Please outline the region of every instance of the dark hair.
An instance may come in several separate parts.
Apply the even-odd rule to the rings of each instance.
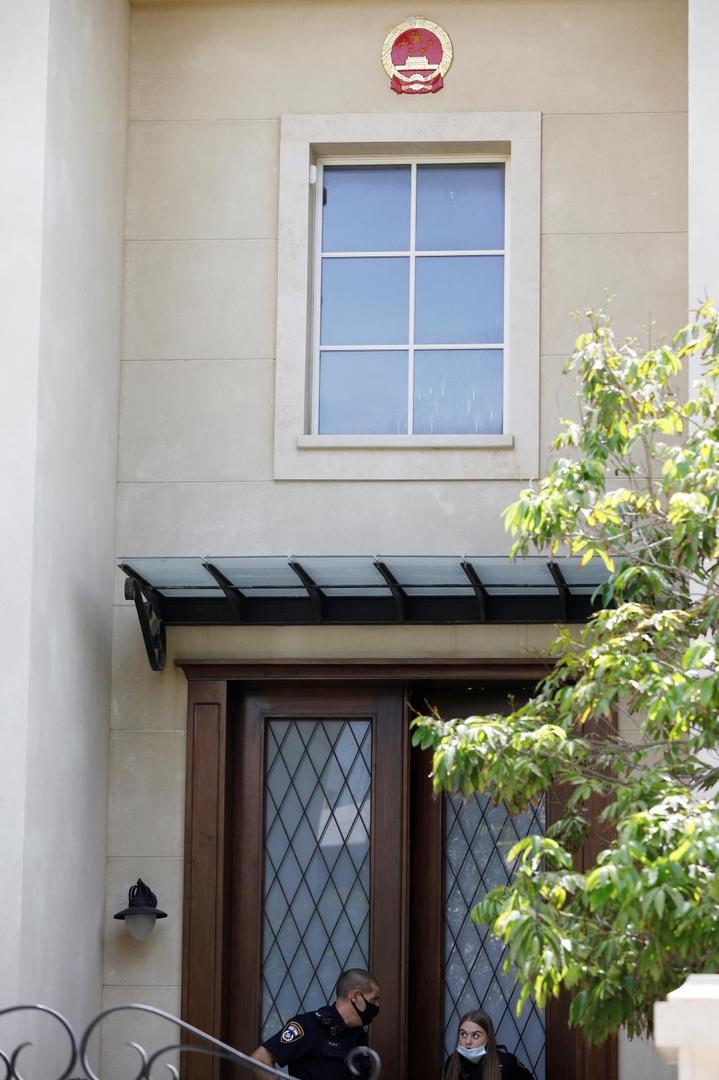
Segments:
[[[341,973],[336,984],[336,994],[337,998],[345,997],[354,989],[370,992],[378,986],[377,981],[369,971],[357,968],[352,968]]]
[[[445,1080],[461,1080],[461,1063],[462,1059],[457,1050],[456,1046],[459,1042],[459,1032],[466,1021],[477,1025],[483,1029],[487,1036],[486,1051],[484,1058],[483,1080],[501,1080],[501,1070],[493,1023],[489,1015],[479,1009],[466,1012],[460,1019],[458,1027],[455,1049],[448,1059],[445,1074]]]

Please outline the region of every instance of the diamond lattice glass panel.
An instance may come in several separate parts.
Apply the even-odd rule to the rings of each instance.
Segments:
[[[513,976],[502,971],[505,953],[500,943],[490,935],[486,926],[478,926],[469,919],[469,912],[488,890],[510,882],[515,866],[507,862],[507,854],[516,841],[532,833],[543,832],[545,825],[544,805],[512,817],[504,805],[493,806],[487,796],[475,796],[466,801],[459,797],[444,797],[444,857],[445,891],[444,963],[445,977],[444,1016],[445,1049],[448,1054],[454,1049],[459,1018],[472,1008],[482,1008],[493,1018],[499,1042],[530,1066],[537,1080],[544,1080],[544,1017],[534,1004],[526,1005],[520,1017],[514,1013],[519,991]]]
[[[271,720],[267,722],[267,745],[265,771],[265,828],[262,975],[263,990],[262,1039],[273,1033],[295,1013],[312,1009],[333,999],[334,986],[341,971],[350,967],[368,967],[369,949],[370,827],[372,730],[370,720]]]

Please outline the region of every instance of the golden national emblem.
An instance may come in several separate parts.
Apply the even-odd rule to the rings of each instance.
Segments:
[[[443,88],[443,79],[451,65],[453,54],[451,41],[445,30],[437,24],[421,17],[413,17],[395,26],[386,37],[382,51],[382,63],[390,79],[390,88],[398,94],[436,93]]]

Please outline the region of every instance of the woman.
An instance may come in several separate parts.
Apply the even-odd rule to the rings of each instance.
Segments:
[[[472,1010],[463,1015],[459,1024],[456,1049],[447,1059],[444,1072],[445,1080],[533,1080],[531,1072],[503,1047],[497,1047],[492,1019],[480,1010]]]

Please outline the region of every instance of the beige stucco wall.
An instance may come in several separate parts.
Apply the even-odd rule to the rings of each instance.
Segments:
[[[27,590],[32,571],[31,537],[35,486],[35,448],[37,412],[39,309],[42,263],[42,210],[47,84],[48,4],[29,4],[4,10],[0,38],[0,65],[13,91],[0,97],[0,229],[4,240],[0,247],[0,278],[5,346],[0,353],[3,386],[13,387],[13,405],[0,428],[0,495],[4,506],[13,508],[0,529],[0,553],[3,565],[14,567],[4,588],[4,616],[0,623],[0,648],[4,665],[0,688],[0,741],[3,763],[3,782],[0,786],[0,909],[5,913],[0,928],[0,951],[7,988],[13,996],[18,986],[21,959],[20,936],[22,896],[17,887],[22,878],[25,815],[27,716],[29,684],[30,628]]]
[[[25,803],[21,999],[42,998],[58,1003],[74,1019],[87,1018],[100,1003],[110,665],[112,622],[108,606],[113,583],[107,562],[114,545],[115,521],[113,491],[117,465],[117,414],[123,261],[122,227],[125,180],[129,35],[129,6],[125,0],[55,0],[50,4],[44,185],[44,206],[32,577],[28,594],[31,629],[27,743],[28,783]],[[45,934],[53,932],[53,948],[48,948]],[[76,917],[81,896],[83,918]]]
[[[559,375],[576,330],[569,313],[615,292],[614,311],[621,333],[656,320],[658,333],[681,326],[687,309],[686,78],[686,0],[436,0],[427,16],[441,23],[455,41],[455,60],[441,94],[412,99],[391,94],[378,57],[386,32],[408,13],[384,2],[245,2],[234,4],[142,5],[133,11],[128,175],[126,271],[118,503],[118,555],[377,552],[435,553],[507,550],[499,514],[518,488],[509,481],[319,482],[273,480],[273,427],[279,117],[288,113],[380,113],[531,111],[542,112],[541,393],[538,403],[543,464],[559,416],[571,409],[571,389]],[[123,601],[119,575],[116,591],[106,914],[105,999],[108,1004],[139,997],[175,1010],[179,1003],[185,702],[185,678],[172,667],[173,656],[522,655],[529,644],[543,649],[548,632],[529,628],[171,630],[169,666],[158,676],[147,667],[134,611]],[[137,874],[146,875],[170,915],[145,945],[136,945],[111,918]],[[650,1075],[652,1067],[636,1048],[622,1051],[626,1076]]]
[[[22,5],[4,5],[0,35],[0,66],[3,72],[2,168],[0,278],[7,308],[3,316],[4,415],[0,433],[2,500],[6,512],[0,536],[4,577],[0,646],[3,660],[0,718],[2,781],[0,788],[0,1005],[38,999],[59,1008],[77,1025],[97,1010],[100,1001],[111,636],[112,554],[114,549],[117,418],[122,281],[129,38],[129,7],[125,0],[36,0]]]

